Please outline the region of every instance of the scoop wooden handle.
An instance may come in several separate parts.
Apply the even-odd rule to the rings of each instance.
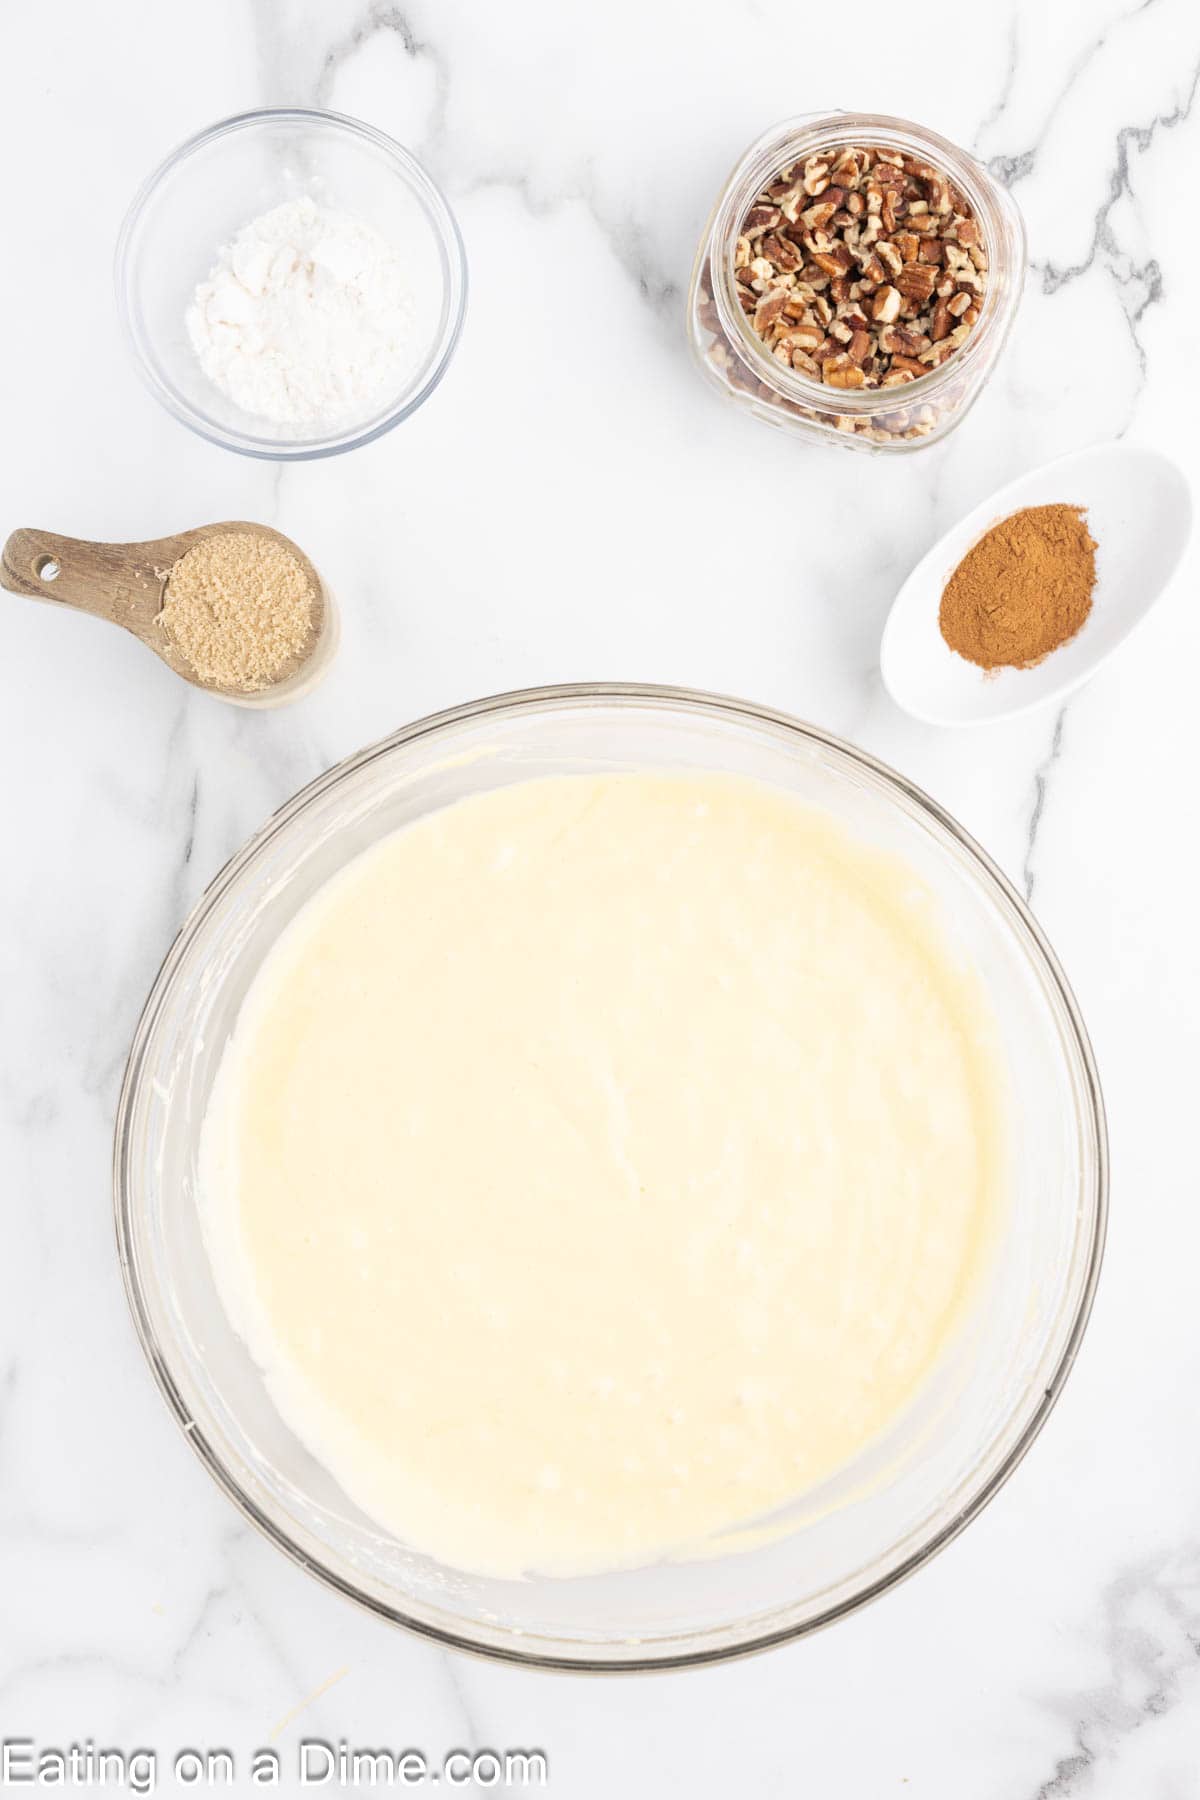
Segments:
[[[148,546],[133,546],[80,540],[45,531],[21,529],[11,534],[0,553],[0,585],[12,592],[71,607],[118,624],[140,635],[148,630],[160,608],[166,571],[144,555]]]

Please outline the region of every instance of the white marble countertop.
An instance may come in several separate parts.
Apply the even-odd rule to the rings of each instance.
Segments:
[[[881,693],[876,645],[892,593],[934,536],[999,482],[1054,454],[1120,434],[1170,450],[1195,471],[1200,13],[1192,0],[1019,0],[972,11],[937,0],[919,16],[870,0],[837,17],[772,0],[686,7],[675,0],[481,1],[211,0],[204,6],[62,4],[7,13],[3,150],[12,235],[3,286],[3,530],[27,523],[112,540],[150,537],[210,518],[257,517],[299,537],[343,599],[344,648],[325,686],[295,709],[255,716],[189,692],[122,634],[3,595],[0,1155],[0,1737],[179,1747],[228,1746],[243,1760],[315,1691],[332,1682],[276,1739],[286,1757],[301,1734],[442,1751],[459,1745],[545,1748],[553,1793],[576,1800],[675,1793],[928,1800],[1191,1800],[1200,1781],[1200,1342],[1196,1306],[1195,1086],[1200,1059],[1195,730],[1200,638],[1193,563],[1140,634],[1064,709],[957,736],[907,722]],[[147,984],[186,911],[224,859],[296,787],[350,751],[427,710],[504,688],[580,677],[697,684],[770,702],[853,739],[913,777],[960,817],[1026,891],[1068,969],[1094,1038],[1110,1109],[1114,1192],[1108,1255],[1093,1322],[1066,1394],[1033,1452],[985,1514],[917,1579],[838,1627],[787,1649],[709,1672],[600,1681],[489,1667],[393,1632],[310,1582],[244,1525],[189,1454],[146,1370],[127,1316],[112,1239],[108,1154],[120,1069]],[[459,356],[433,402],[387,439],[345,458],[283,469],[226,454],[188,435],[140,389],[118,337],[109,277],[113,237],[133,188],[173,143],[221,115],[281,101],[326,105],[364,117],[415,147],[446,186],[467,241],[474,293]],[[909,114],[972,146],[1012,183],[1029,225],[1033,268],[1013,343],[976,412],[944,445],[891,463],[805,448],[722,407],[690,368],[680,317],[693,244],[727,166],[773,118],[839,103]]]

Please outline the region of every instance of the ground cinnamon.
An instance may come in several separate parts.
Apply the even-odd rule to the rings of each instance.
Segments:
[[[960,562],[943,591],[938,619],[943,639],[954,652],[985,669],[1031,667],[1077,634],[1090,613],[1096,576],[1095,561],[1096,544],[1088,531],[1085,510],[1077,506],[1056,504],[1019,510],[989,530]]]

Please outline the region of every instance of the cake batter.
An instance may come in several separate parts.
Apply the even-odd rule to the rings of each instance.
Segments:
[[[860,846],[831,821],[769,786],[720,775],[648,774],[532,780],[459,802],[380,842],[327,884],[283,935],[256,979],[221,1067],[201,1146],[206,1233],[220,1288],[287,1421],[362,1508],[403,1541],[464,1569],[502,1575],[593,1570],[686,1553],[830,1477],[897,1419],[937,1360],[977,1275],[1003,1180],[997,1073],[982,998],[937,931],[931,903],[906,865]]]

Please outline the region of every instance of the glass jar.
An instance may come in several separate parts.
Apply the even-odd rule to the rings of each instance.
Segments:
[[[960,421],[981,390],[1008,336],[1022,291],[1026,268],[1025,234],[1020,214],[1011,197],[974,158],[933,132],[894,117],[842,112],[796,118],[770,128],[746,153],[731,173],[702,236],[689,289],[688,333],[701,369],[719,388],[764,421],[816,439],[866,451],[911,451],[938,441]],[[978,320],[961,347],[928,373],[895,388],[834,388],[779,360],[753,330],[738,299],[734,257],[742,223],[758,196],[782,171],[814,155],[851,146],[884,149],[920,159],[946,175],[971,205],[989,261]]]

